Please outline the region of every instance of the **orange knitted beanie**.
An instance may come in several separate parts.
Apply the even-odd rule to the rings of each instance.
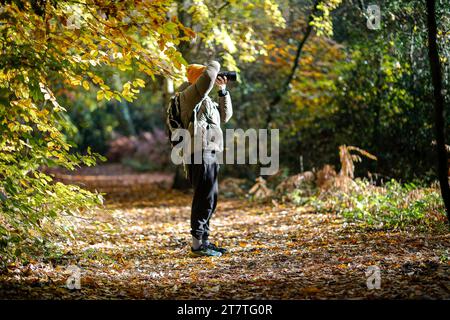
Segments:
[[[195,83],[200,75],[201,75],[206,68],[206,66],[199,64],[189,64],[187,68],[187,77],[189,82],[191,83]]]

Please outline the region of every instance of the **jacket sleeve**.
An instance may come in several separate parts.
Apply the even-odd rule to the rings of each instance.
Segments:
[[[206,68],[194,84],[189,85],[186,89],[181,92],[180,102],[181,106],[181,114],[183,122],[185,123],[189,122],[192,112],[195,106],[206,96],[207,96],[214,86],[215,81],[220,70],[220,66],[219,62],[213,60],[208,63]]]
[[[228,92],[223,96],[219,95],[219,111],[221,119],[221,121],[225,123],[229,121],[233,114],[231,97],[229,92]]]

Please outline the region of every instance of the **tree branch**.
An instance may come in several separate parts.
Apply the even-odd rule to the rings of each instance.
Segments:
[[[267,120],[268,126],[272,120],[272,114],[271,109],[277,105],[281,100],[284,94],[288,91],[290,83],[291,83],[298,68],[302,51],[305,44],[308,39],[312,33],[313,27],[311,23],[315,14],[316,14],[318,10],[318,6],[322,0],[315,0],[314,4],[309,16],[306,29],[303,37],[298,44],[296,54],[292,68],[290,73],[284,84],[271,101],[269,105]]]

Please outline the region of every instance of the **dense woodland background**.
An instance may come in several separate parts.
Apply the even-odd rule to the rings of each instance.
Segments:
[[[333,24],[319,35],[315,32],[307,39],[300,58],[299,66],[289,84],[289,89],[276,105],[271,104],[276,93],[281,90],[290,75],[299,41],[302,40],[313,4],[309,1],[279,1],[279,12],[256,8],[239,1],[231,5],[212,2],[198,3],[187,11],[181,2],[171,11],[185,25],[196,30],[213,30],[203,38],[179,46],[180,51],[189,63],[203,63],[213,58],[220,60],[223,69],[239,71],[241,82],[229,85],[236,110],[229,128],[279,128],[282,136],[280,149],[282,165],[295,173],[300,172],[300,155],[306,171],[328,163],[338,166],[338,145],[354,145],[369,151],[378,157],[378,161],[368,161],[361,164],[358,169],[360,176],[370,172],[407,181],[415,179],[433,180],[436,175],[436,157],[431,143],[434,139],[432,87],[427,53],[426,15],[425,4],[412,1],[388,1],[381,3],[382,25],[381,30],[369,30],[366,25],[366,5],[360,1],[346,1],[330,13]],[[81,97],[75,92],[66,95],[70,119],[76,129],[73,138],[82,153],[89,147],[99,153],[108,154],[109,143],[117,134],[127,136],[164,129],[164,109],[167,99],[167,82],[165,77],[157,76],[154,82],[147,80],[148,85],[134,102],[120,104],[116,101],[97,103],[94,91],[90,97],[82,90]],[[449,73],[448,16],[443,13],[449,10],[443,3],[439,7],[439,36],[445,87],[449,86]],[[230,166],[226,168],[237,175],[248,175],[254,179],[257,171],[239,166]],[[124,73],[122,83],[128,77]],[[211,17],[218,10],[217,17]],[[121,159],[127,156],[125,151]]]
[[[78,239],[71,219],[93,213],[106,199],[112,202],[119,193],[100,195],[101,188],[90,187],[87,180],[77,183],[58,178],[53,173],[97,164],[100,173],[103,162],[137,174],[175,174],[175,183],[168,187],[182,187],[181,170],[170,163],[170,149],[165,129],[165,110],[170,98],[184,80],[185,66],[190,63],[206,64],[211,59],[219,60],[223,70],[238,70],[240,81],[228,85],[235,113],[225,128],[276,128],[280,130],[280,171],[276,176],[259,178],[259,165],[226,165],[221,167],[221,179],[229,178],[222,188],[224,196],[278,206],[281,202],[323,214],[337,214],[348,223],[363,222],[363,230],[418,230],[432,234],[447,234],[444,205],[438,183],[438,162],[436,140],[436,119],[443,116],[444,141],[450,145],[450,3],[445,0],[435,0],[435,13],[430,12],[429,1],[389,0],[366,1],[360,0],[157,0],[153,1],[67,0],[1,0],[0,6],[0,267],[5,271],[12,263],[23,264],[58,251],[56,239]],[[381,7],[380,28],[375,30],[367,27],[370,3]],[[429,36],[435,37],[439,55],[430,66]],[[442,72],[442,90],[438,93],[432,81],[436,67]],[[439,94],[443,97],[444,112],[436,112],[435,103]],[[430,15],[435,18],[437,30],[430,32]],[[252,203],[238,202],[250,210]],[[84,168],[71,174],[81,176]],[[133,195],[122,192],[122,199]],[[146,195],[147,190],[133,194]]]

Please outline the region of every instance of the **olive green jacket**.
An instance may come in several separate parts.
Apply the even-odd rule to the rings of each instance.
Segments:
[[[180,106],[181,118],[183,126],[188,129],[192,137],[194,137],[194,133],[203,140],[203,149],[214,150],[218,152],[223,151],[223,134],[220,126],[221,122],[227,123],[232,115],[232,104],[229,91],[223,96],[219,95],[218,103],[214,102],[208,95],[214,86],[217,75],[220,70],[220,64],[216,61],[209,61],[207,67],[194,84],[187,82],[183,83],[177,91],[180,92]],[[220,138],[217,139],[208,139],[206,133],[207,129],[213,129],[208,132],[212,132]],[[197,151],[194,145],[192,138],[191,153]],[[191,122],[194,109],[198,110],[194,115],[194,121]]]

